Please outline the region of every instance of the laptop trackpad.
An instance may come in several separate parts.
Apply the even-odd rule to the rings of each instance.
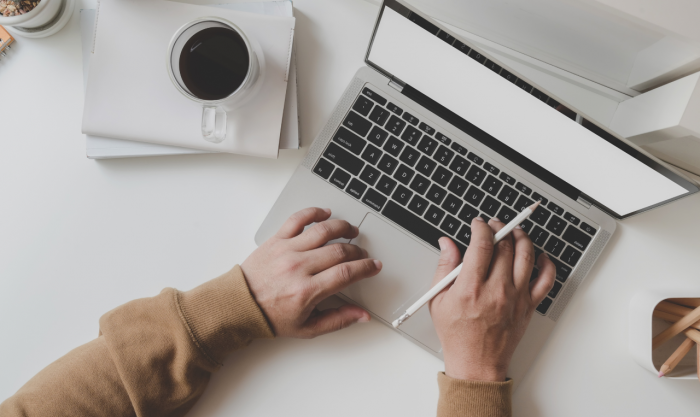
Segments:
[[[342,292],[356,303],[387,322],[391,322],[403,314],[408,307],[430,289],[433,276],[440,256],[416,241],[413,237],[373,214],[368,212],[359,227],[359,236],[350,242],[367,250],[370,257],[383,261],[383,271],[377,276],[352,285]],[[400,327],[400,330],[436,352],[441,352],[441,347],[426,305]]]

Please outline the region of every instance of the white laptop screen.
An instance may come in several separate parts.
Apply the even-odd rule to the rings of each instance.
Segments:
[[[507,80],[456,47],[457,41],[445,41],[431,32],[431,27],[438,28],[419,17],[409,20],[405,6],[390,1],[403,13],[384,6],[367,59],[370,64],[395,77],[492,137],[511,152],[524,159],[561,183],[567,183],[618,217],[624,217],[697,190],[693,185],[589,122],[587,128],[573,120],[576,116],[565,107],[559,105],[559,111]],[[607,139],[588,129],[602,133]],[[569,111],[569,118],[562,111]],[[564,193],[576,199],[571,193]]]

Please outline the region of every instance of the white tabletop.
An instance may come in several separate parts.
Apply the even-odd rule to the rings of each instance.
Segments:
[[[83,97],[78,12],[95,6],[91,0],[80,0],[70,24],[54,37],[37,40],[19,39],[9,56],[0,60],[0,104],[3,116],[0,137],[0,400],[7,398],[37,372],[73,348],[97,337],[99,316],[111,309],[134,298],[153,296],[166,286],[187,290],[243,261],[254,248],[254,233],[317,134],[355,71],[361,66],[378,7],[362,0],[296,0],[300,120],[303,150],[282,152],[278,161],[218,154],[101,161],[87,160],[81,128]],[[696,415],[700,405],[697,382],[660,380],[633,362],[627,351],[627,307],[632,296],[641,289],[697,283],[698,273],[700,196],[695,196],[622,222],[612,240],[567,309],[541,355],[514,397],[515,416],[665,415]],[[309,416],[425,416],[434,414],[437,398],[436,375],[443,363],[377,322],[373,322],[310,341],[296,340],[257,341],[244,351],[233,354],[213,380],[191,416],[270,415]]]

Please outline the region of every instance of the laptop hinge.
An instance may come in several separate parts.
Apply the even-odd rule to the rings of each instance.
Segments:
[[[396,90],[400,92],[402,92],[403,89],[405,85],[405,83],[394,77],[389,81],[388,85]]]
[[[576,201],[587,209],[591,209],[590,208],[592,205],[592,203],[591,203],[582,197],[580,195]]]

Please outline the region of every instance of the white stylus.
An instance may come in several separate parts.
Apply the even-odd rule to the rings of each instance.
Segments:
[[[459,265],[437,284],[433,287],[424,295],[406,310],[406,312],[396,320],[392,322],[393,327],[397,328],[451,283],[456,279],[460,272],[463,264]],[[538,200],[537,202],[526,208],[494,235],[494,245],[500,241],[511,232],[514,228],[520,224],[531,215],[540,203]]]

